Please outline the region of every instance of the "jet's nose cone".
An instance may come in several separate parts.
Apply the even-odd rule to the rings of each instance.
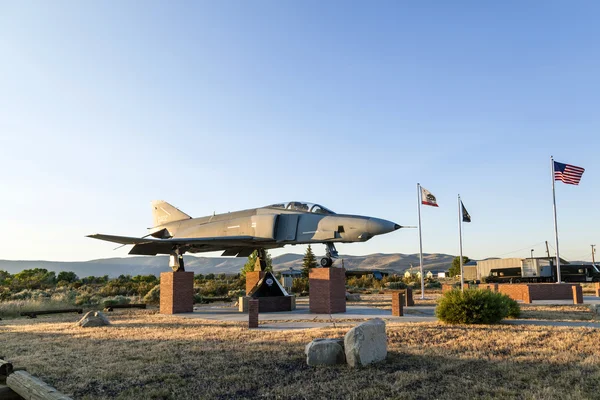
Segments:
[[[370,218],[368,222],[368,230],[370,234],[374,235],[378,235],[388,233],[396,230],[400,228],[400,225],[396,224],[393,222],[381,219],[375,218]]]

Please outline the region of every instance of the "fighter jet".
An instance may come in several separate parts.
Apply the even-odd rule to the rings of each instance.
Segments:
[[[375,236],[391,232],[403,227],[393,222],[366,216],[338,214],[319,204],[296,201],[274,204],[264,207],[213,215],[197,218],[193,218],[165,201],[152,201],[153,226],[149,234],[141,238],[100,234],[89,235],[88,237],[133,246],[129,254],[136,255],[150,255],[165,254],[170,255],[170,266],[175,272],[184,270],[183,253],[196,253],[218,251],[223,251],[222,256],[248,257],[252,252],[257,251],[260,265],[264,266],[265,250],[282,247],[288,245],[322,243],[326,245],[326,255],[320,261],[321,267],[330,267],[338,254],[334,243],[364,242]]]

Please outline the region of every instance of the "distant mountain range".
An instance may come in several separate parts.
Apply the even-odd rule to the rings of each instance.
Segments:
[[[0,260],[0,270],[4,270],[12,274],[17,273],[25,269],[38,268],[43,268],[57,273],[63,271],[72,271],[80,277],[109,275],[111,277],[116,277],[122,274],[137,275],[159,274],[170,270],[167,256],[112,258],[94,260],[82,262],[25,261]],[[343,260],[344,267],[349,270],[384,270],[401,273],[412,266],[418,269],[419,263],[419,254],[382,254],[378,253],[364,256],[349,256],[341,255],[334,265],[341,265]],[[200,274],[233,274],[238,273],[247,260],[246,258],[208,257],[185,256],[185,269]],[[450,266],[454,256],[446,254],[424,254],[424,265],[426,270],[447,270]],[[289,254],[273,257],[274,270],[279,271],[291,268],[301,269],[303,254]]]

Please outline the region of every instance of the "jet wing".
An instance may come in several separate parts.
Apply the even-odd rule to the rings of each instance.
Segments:
[[[173,238],[167,239],[141,238],[98,234],[94,234],[87,237],[108,241],[125,245],[131,244],[135,245],[128,254],[143,255],[170,254],[175,246],[185,246],[190,253],[226,250],[232,248],[247,247],[251,246],[257,242],[263,242],[267,239],[250,236],[230,236],[218,237],[196,238]]]

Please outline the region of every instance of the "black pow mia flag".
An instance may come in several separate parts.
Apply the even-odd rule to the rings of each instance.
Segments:
[[[462,217],[462,221],[470,223],[471,221],[471,217],[470,215],[464,206],[464,205],[461,200]]]

